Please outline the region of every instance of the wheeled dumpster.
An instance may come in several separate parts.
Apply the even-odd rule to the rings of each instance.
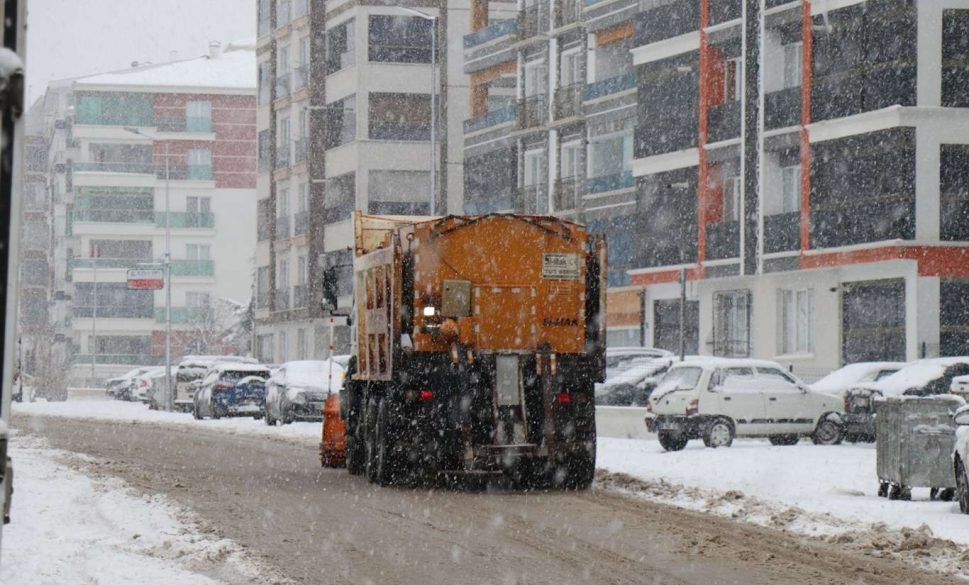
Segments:
[[[951,500],[954,492],[955,482],[950,456],[955,443],[955,425],[953,421],[953,413],[966,402],[959,397],[950,395],[927,397],[894,397],[875,401],[875,415],[877,473],[880,481],[878,495],[892,499],[910,500],[912,487],[928,487],[932,498]]]

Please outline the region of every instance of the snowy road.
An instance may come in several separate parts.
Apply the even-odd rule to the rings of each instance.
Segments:
[[[949,583],[946,579],[922,574],[898,562],[846,553],[841,547],[802,539],[770,529],[622,497],[601,489],[585,493],[519,494],[376,488],[340,470],[321,470],[312,444],[207,430],[200,425],[170,426],[130,422],[84,421],[21,415],[14,418],[16,427],[46,437],[52,447],[97,457],[101,472],[117,476],[146,493],[161,494],[188,508],[228,538],[299,583],[468,583],[567,584],[571,583],[726,584]]]

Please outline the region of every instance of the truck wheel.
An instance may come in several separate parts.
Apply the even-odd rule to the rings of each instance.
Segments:
[[[380,401],[377,411],[377,416],[375,432],[373,468],[373,480],[377,485],[384,486],[392,484],[395,478],[393,448],[389,426],[390,418],[386,399]]]
[[[772,445],[779,446],[789,446],[796,445],[799,440],[799,436],[794,434],[789,435],[774,435],[769,437],[769,441]]]
[[[836,445],[841,443],[843,435],[843,429],[839,424],[828,418],[821,420],[818,424],[812,437],[814,444],[819,445]]]
[[[685,434],[666,431],[660,431],[658,434],[659,441],[664,450],[669,451],[678,451],[684,449],[688,442],[688,439]]]
[[[367,479],[372,483],[376,482],[375,478],[376,474],[376,435],[374,431],[376,426],[377,412],[377,401],[371,398],[367,403],[364,414],[365,425],[363,429],[363,434],[365,438],[365,471]]]
[[[969,514],[969,481],[967,481],[966,472],[961,459],[957,459],[955,467],[955,473],[956,485],[955,496],[959,503],[960,511],[964,514]]]
[[[364,473],[366,466],[364,446],[357,436],[347,435],[345,439],[345,459],[348,472],[352,475],[360,475]]]
[[[568,463],[568,469],[566,478],[563,487],[570,490],[584,490],[589,489],[593,482],[595,473],[595,458],[586,454],[573,456]]]
[[[193,402],[193,408],[192,410],[194,419],[197,420],[201,420],[202,418],[198,409],[198,404]]]
[[[705,446],[711,448],[726,447],[730,447],[734,438],[734,429],[732,424],[726,419],[718,418],[709,425],[703,435],[703,441]]]

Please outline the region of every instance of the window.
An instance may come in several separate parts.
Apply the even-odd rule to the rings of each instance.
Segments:
[[[402,215],[425,215],[429,209],[430,187],[430,174],[425,171],[371,171],[369,177],[369,212],[379,214]]]
[[[297,136],[297,140],[302,140],[306,139],[309,135],[308,110],[302,108],[299,113],[298,121]]]
[[[566,87],[579,84],[584,85],[584,78],[582,74],[581,53],[579,47],[562,52],[561,57],[559,87]]]
[[[538,149],[526,151],[524,157],[524,163],[523,186],[528,187],[537,186],[546,182],[544,158],[544,151]]]
[[[270,102],[272,83],[273,85],[273,80],[271,76],[270,62],[260,62],[258,66],[258,84],[259,88],[258,93],[258,105],[265,105]]]
[[[186,105],[186,131],[191,132],[212,132],[212,109],[211,102],[207,101],[189,101]]]
[[[431,63],[431,33],[432,21],[419,17],[388,15],[375,15],[369,17],[369,60],[373,62],[420,63]]]
[[[589,139],[589,178],[617,175],[631,171],[633,155],[633,133],[631,129],[620,132],[604,135],[595,136]]]
[[[324,223],[328,224],[349,219],[356,206],[355,189],[355,173],[349,173],[326,180],[324,192]]]
[[[277,281],[276,283],[277,289],[284,289],[289,287],[289,259],[282,259],[277,264]]]
[[[750,313],[751,299],[750,292],[746,290],[737,291],[719,291],[714,294],[714,341],[713,354],[717,356],[734,357],[748,357],[751,351],[750,342]]]
[[[783,80],[784,88],[791,88],[801,86],[803,50],[803,42],[797,42],[789,44],[783,46],[784,69],[783,76]]]
[[[128,126],[155,126],[154,105],[154,99],[153,94],[92,92],[78,92],[75,97],[76,104],[75,111],[75,124]]]
[[[258,172],[267,172],[271,169],[270,146],[270,135],[269,130],[261,130],[258,135]]]
[[[297,285],[305,285],[307,282],[308,269],[307,260],[307,256],[302,255],[297,258]]]
[[[723,205],[724,213],[723,217],[725,222],[735,222],[740,221],[742,202],[742,182],[740,176],[734,175],[726,177],[723,184]]]
[[[212,162],[211,151],[206,148],[204,149],[190,149],[186,152],[187,174],[187,179],[206,180],[212,180]]]
[[[330,74],[353,65],[355,58],[354,50],[355,42],[355,20],[350,20],[344,23],[334,27],[326,32],[326,73]]]
[[[578,140],[565,143],[561,146],[560,168],[560,178],[576,180],[582,176],[581,169],[581,152],[582,146],[581,141]]]
[[[814,290],[810,289],[780,290],[781,300],[782,324],[781,339],[781,353],[788,354],[810,353],[814,351]]]
[[[207,244],[186,244],[186,257],[188,260],[199,261],[206,261],[211,259],[211,246]]]
[[[278,333],[279,339],[279,357],[278,362],[281,363],[287,362],[289,358],[289,354],[288,339],[287,332],[283,331]]]
[[[297,330],[297,356],[296,356],[298,360],[303,360],[307,359],[306,329],[301,328]]]
[[[257,285],[257,308],[264,308],[268,307],[268,303],[270,287],[269,280],[269,266],[262,266],[257,268]]]
[[[263,363],[271,363],[274,361],[273,348],[274,341],[272,333],[267,335],[259,335],[257,338],[257,349],[259,361]]]
[[[524,95],[526,98],[545,95],[546,91],[546,80],[547,70],[545,62],[540,60],[525,63],[524,76]]]
[[[91,258],[122,259],[127,259],[150,260],[152,257],[152,242],[149,240],[90,240]]]
[[[632,73],[634,70],[632,53],[633,43],[632,37],[628,37],[620,41],[595,47],[595,81],[601,81]]]
[[[211,197],[206,197],[190,196],[186,198],[186,212],[194,214],[209,213],[211,212]]]
[[[74,284],[73,309],[73,316],[77,318],[89,318],[94,316],[95,306],[98,318],[152,318],[154,314],[154,291],[148,290],[129,290],[126,283],[88,282],[79,282]],[[95,302],[95,291],[97,299]]]
[[[801,170],[800,166],[791,166],[782,168],[782,213],[787,213],[796,212],[800,210],[801,186]]]
[[[309,185],[306,183],[300,183],[298,186],[297,212],[302,213],[307,212],[309,208]]]
[[[151,223],[155,221],[153,188],[119,187],[78,187],[75,199],[73,217],[75,221],[139,223]]]
[[[291,127],[290,118],[286,117],[280,117],[278,124],[278,131],[277,144],[279,148],[288,151],[290,140],[291,142]]]
[[[185,292],[185,306],[191,308],[204,308],[210,306],[210,294],[207,292]]]
[[[425,141],[430,139],[430,129],[431,111],[429,94],[385,93],[369,93],[370,106],[369,137],[374,140]]]
[[[348,97],[327,105],[326,114],[326,126],[324,140],[325,149],[331,149],[355,140],[356,129],[355,106],[355,96]],[[371,116],[375,115],[371,110]]]
[[[726,59],[724,73],[724,98],[726,102],[733,101],[739,101],[743,94],[742,58]]]
[[[288,217],[290,209],[290,192],[288,188],[278,188],[276,201],[277,205],[277,217]]]
[[[277,71],[280,76],[287,74],[290,68],[289,47],[287,46],[279,46],[277,49]]]

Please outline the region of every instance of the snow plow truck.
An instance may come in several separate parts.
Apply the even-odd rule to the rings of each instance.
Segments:
[[[373,216],[355,213],[354,308],[355,347],[340,398],[340,415],[345,425],[345,461],[350,474],[363,474],[378,485],[470,476],[505,475],[523,487],[588,488],[594,477],[596,445],[594,383],[604,380],[606,243],[602,235],[590,235],[584,226],[554,217],[502,214],[438,217]]]

